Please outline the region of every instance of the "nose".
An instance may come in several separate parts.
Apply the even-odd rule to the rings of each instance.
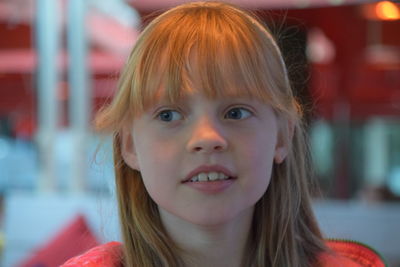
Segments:
[[[191,152],[205,153],[222,152],[227,149],[228,145],[226,138],[223,136],[221,126],[207,118],[203,118],[196,123],[194,123],[193,129],[189,140],[187,144],[187,149]]]

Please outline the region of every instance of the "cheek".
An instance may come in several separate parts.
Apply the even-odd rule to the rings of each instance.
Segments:
[[[252,178],[248,186],[253,204],[260,200],[267,190],[270,184],[272,172],[273,164],[273,155],[270,153],[266,154],[266,153],[259,152],[258,154],[259,156],[254,158],[251,165],[252,168],[249,172]]]
[[[252,138],[248,138],[249,141],[245,142],[242,142],[242,151],[237,159],[238,164],[240,164],[240,169],[243,170],[243,174],[246,178],[247,187],[252,191],[254,195],[262,195],[268,187],[271,177],[272,170],[275,151],[275,139],[271,137],[271,142],[267,142],[268,138],[264,136],[259,136]]]
[[[174,146],[172,142],[166,142],[154,135],[148,133],[146,134],[138,135],[135,143],[136,145],[136,153],[138,161],[139,166],[142,172],[148,172],[157,171],[159,167],[165,166],[169,159],[173,158],[174,154]]]
[[[242,153],[243,155],[242,160],[246,161],[246,162],[250,168],[261,171],[264,170],[264,172],[270,170],[272,166],[275,154],[276,140],[276,135],[270,135],[272,136],[264,135],[265,136],[256,135],[246,139],[247,141],[242,142]]]
[[[142,142],[136,146],[136,150],[138,162],[143,181],[149,193],[160,191],[159,189],[166,186],[169,182],[171,185],[171,179],[177,177],[169,177],[168,175],[176,173],[176,164],[173,162],[179,162],[179,155],[177,154],[177,150],[174,144],[170,142],[164,142],[148,136],[140,139]]]
[[[144,146],[147,150],[141,151],[138,155],[140,170],[143,182],[146,189],[151,198],[159,205],[162,200],[166,198],[165,194],[169,195],[168,194],[169,186],[168,188],[168,183],[170,180],[166,174],[171,173],[171,166],[167,164],[166,158],[164,158],[165,154],[161,153],[157,147],[148,147]]]

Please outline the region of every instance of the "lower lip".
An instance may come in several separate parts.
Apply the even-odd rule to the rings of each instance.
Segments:
[[[235,179],[229,178],[231,179],[214,181],[200,182],[185,182],[184,184],[191,187],[204,193],[210,194],[214,194],[222,192],[229,188],[233,183]]]

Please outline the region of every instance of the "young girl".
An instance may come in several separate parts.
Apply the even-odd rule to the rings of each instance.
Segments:
[[[367,256],[361,259],[366,264],[378,264],[379,260],[372,251],[345,242],[355,256],[349,259],[342,256],[341,242],[327,242],[323,240],[311,208],[309,190],[310,185],[305,142],[302,127],[302,110],[292,93],[285,65],[278,47],[269,30],[250,14],[232,5],[218,2],[200,2],[181,5],[166,12],[155,19],[146,27],[135,45],[120,79],[119,90],[113,102],[97,116],[98,129],[114,133],[114,154],[116,182],[123,243],[112,242],[94,249],[83,255],[70,260],[63,266],[231,266],[305,266],[363,266],[356,263],[360,253]]]

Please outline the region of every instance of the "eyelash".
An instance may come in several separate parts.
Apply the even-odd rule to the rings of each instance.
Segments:
[[[240,120],[245,119],[249,117],[254,115],[254,113],[248,109],[243,107],[232,107],[228,109],[224,116],[224,119],[235,120]],[[179,120],[183,119],[184,116],[182,114],[179,110],[171,109],[160,110],[156,115],[156,118],[161,121],[166,122],[170,122]],[[247,113],[245,118],[242,118],[243,115],[240,116],[240,118],[233,119],[228,117],[230,112],[234,111],[234,110],[238,111],[239,109],[243,114],[243,110],[246,114]],[[180,116],[179,118],[174,120],[173,118],[173,114],[171,120],[163,120],[162,115],[167,113],[168,112],[176,114],[177,114]]]

